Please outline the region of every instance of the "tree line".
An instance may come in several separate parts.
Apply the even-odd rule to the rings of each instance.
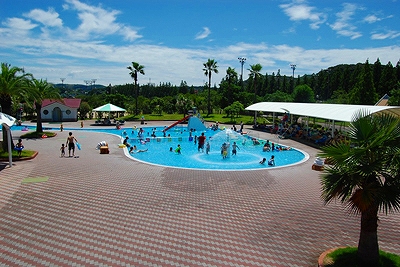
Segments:
[[[343,64],[331,67],[312,74],[294,77],[280,74],[280,70],[276,72],[262,74],[262,66],[258,64],[250,65],[249,72],[249,77],[242,82],[236,70],[230,67],[226,70],[226,74],[219,84],[212,82],[212,74],[218,72],[217,61],[210,59],[205,63],[203,70],[209,81],[202,86],[189,86],[183,79],[179,86],[166,82],[157,85],[151,84],[138,85],[138,77],[134,78],[136,83],[96,88],[79,95],[91,108],[109,102],[125,107],[133,114],[142,113],[176,113],[194,106],[198,108],[203,114],[218,113],[224,112],[228,114],[233,103],[238,102],[245,107],[257,102],[294,102],[313,103],[318,102],[344,104],[374,105],[378,100],[386,94],[390,96],[389,105],[400,105],[400,61],[394,66],[389,62],[383,66],[378,58],[373,65],[368,60],[364,63],[352,64]],[[144,74],[144,66],[139,65]]]
[[[276,72],[262,74],[262,64],[249,65],[249,76],[242,81],[240,76],[234,68],[228,67],[225,71],[225,75],[219,83],[212,81],[212,73],[218,73],[219,69],[216,59],[209,59],[203,65],[204,75],[208,78],[208,82],[201,86],[188,85],[183,79],[179,85],[173,85],[168,82],[157,84],[140,84],[140,78],[137,74],[145,75],[145,67],[136,62],[127,67],[127,74],[133,79],[133,83],[110,86],[95,85],[91,86],[64,84],[55,84],[61,97],[73,97],[82,99],[80,113],[82,118],[89,117],[92,109],[109,102],[127,109],[130,114],[142,114],[183,113],[195,106],[202,114],[219,113],[230,115],[243,112],[244,108],[256,102],[296,102],[311,103],[318,102],[344,104],[355,104],[374,105],[380,98],[386,94],[390,96],[389,105],[400,105],[400,60],[394,67],[389,61],[386,65],[382,65],[379,58],[371,65],[368,60],[364,63],[352,64],[343,64],[323,69],[317,73],[294,77],[280,74],[280,69]],[[0,103],[5,111],[12,115],[17,116],[22,104],[25,114],[35,114],[31,99],[29,104],[27,100],[20,91],[16,94],[7,92],[8,88],[1,84],[0,93]],[[22,80],[33,75],[24,73],[21,69],[13,74]],[[19,85],[15,87],[25,88],[26,86]],[[9,101],[12,94],[13,101]],[[5,76],[2,71],[1,78]]]

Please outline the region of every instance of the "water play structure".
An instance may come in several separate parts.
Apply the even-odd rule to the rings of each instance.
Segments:
[[[163,130],[164,132],[169,130],[175,126],[187,120],[188,120],[188,130],[192,129],[196,131],[206,131],[207,128],[206,127],[203,122],[200,118],[200,116],[189,114],[182,119],[175,122]]]

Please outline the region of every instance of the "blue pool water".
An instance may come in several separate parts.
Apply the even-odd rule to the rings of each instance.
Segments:
[[[189,133],[186,126],[178,126],[167,131],[165,138],[163,131],[164,127],[143,127],[142,141],[138,136],[139,128],[105,129],[90,129],[90,131],[103,132],[117,135],[121,137],[121,143],[126,136],[130,137],[128,142],[131,146],[136,145],[138,150],[147,150],[146,152],[129,154],[127,148],[125,148],[125,154],[136,160],[157,165],[183,168],[209,170],[251,170],[258,169],[273,168],[297,164],[308,159],[308,155],[306,153],[294,148],[287,150],[279,151],[263,152],[263,145],[266,141],[257,138],[261,145],[254,145],[252,139],[252,135],[242,135],[229,129],[216,131],[210,130],[204,131],[211,148],[209,154],[198,150],[198,145],[194,143],[194,136],[201,136],[201,132],[192,132],[192,138],[190,138]],[[221,147],[223,143],[230,143],[229,153],[227,158],[223,158],[221,154]],[[271,167],[266,164],[264,165],[259,163],[262,158],[269,160],[273,154],[275,157],[275,167]],[[234,141],[238,146],[237,155],[232,155],[232,145]],[[181,154],[177,154],[175,151],[179,143],[181,147]],[[21,129],[13,125],[13,130]],[[59,130],[57,127],[50,130]],[[75,131],[82,129],[73,129]],[[152,136],[154,131],[155,137]]]
[[[129,154],[131,157],[137,160],[158,165],[193,169],[214,170],[246,170],[272,168],[267,165],[258,164],[264,156],[267,160],[273,155],[275,156],[276,167],[286,166],[296,164],[305,160],[309,157],[303,152],[293,148],[289,150],[268,152],[263,152],[263,145],[266,140],[259,140],[261,145],[253,145],[252,136],[248,135],[242,135],[229,129],[216,131],[210,130],[204,132],[211,149],[208,154],[202,151],[198,152],[198,145],[194,141],[194,136],[200,136],[202,132],[192,132],[192,137],[191,139],[187,127],[176,127],[166,132],[166,138],[163,133],[163,127],[150,128],[146,126],[143,136],[144,142],[138,138],[138,129],[124,129],[120,130],[122,139],[128,135],[130,146],[136,145],[138,150],[147,150],[146,152]],[[221,147],[223,143],[229,143],[231,148],[234,141],[238,146],[237,155],[233,155],[230,148],[228,158],[223,158],[221,154]],[[181,155],[175,152],[179,143],[181,147]],[[156,137],[152,137],[153,131]]]

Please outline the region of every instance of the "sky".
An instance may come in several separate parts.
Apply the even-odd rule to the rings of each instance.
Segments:
[[[217,60],[218,74],[213,73],[211,84],[219,84],[228,67],[234,68],[240,76],[243,67],[238,58],[244,58],[243,77],[247,80],[251,64],[262,64],[261,74],[293,75],[293,65],[295,77],[315,73],[339,64],[373,63],[378,59],[385,66],[389,61],[395,66],[400,59],[400,0],[351,0],[347,1],[325,0],[166,0],[42,0],[38,1],[22,0],[0,0],[0,62],[23,68],[37,79],[45,79],[52,83],[61,83],[62,78],[66,84],[83,84],[87,81],[93,81],[97,84],[112,85],[132,83],[127,67],[135,61],[144,66],[145,75],[138,75],[139,84],[155,83],[169,83],[179,86],[183,80],[189,85],[201,86],[208,82],[203,70],[203,64],[209,59]]]

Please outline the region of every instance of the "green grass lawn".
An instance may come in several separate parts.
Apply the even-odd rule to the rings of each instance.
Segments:
[[[225,114],[211,114],[207,116],[206,114],[201,114],[204,120],[209,123],[214,123],[217,121],[223,124],[239,125],[241,121],[246,125],[253,125],[254,118],[254,114],[234,116],[233,118],[229,117]],[[177,121],[185,117],[183,114],[163,114],[162,115],[154,114],[144,114],[145,121]],[[322,119],[314,118],[310,120],[309,125],[311,128],[314,124],[318,128],[326,125],[326,120]],[[273,120],[273,116],[264,117],[260,115],[257,119],[257,124],[272,124]],[[120,120],[133,121],[140,121],[142,116],[142,115],[128,115],[120,118]],[[275,122],[280,121],[276,117]],[[337,128],[339,125],[337,123]]]
[[[244,124],[253,125],[253,116],[242,115],[238,117],[235,116],[233,119],[231,117],[227,117],[226,114],[210,114],[209,116],[205,115],[202,115],[203,119],[208,122],[213,123],[217,122],[224,124],[239,124],[242,120]],[[160,115],[156,114],[144,114],[145,121],[177,121],[185,117],[183,114],[164,114]],[[142,115],[137,116],[131,115],[126,116],[118,118],[121,120],[134,121],[140,121]],[[259,123],[263,122],[263,118],[259,118]]]
[[[27,157],[30,157],[34,155],[36,151],[27,150],[23,149],[21,154],[21,158]],[[4,151],[0,147],[0,158],[3,159],[8,159],[9,155],[9,153]],[[12,158],[15,159],[20,158],[18,155],[17,151],[13,150],[12,153]]]
[[[56,133],[52,132],[39,132],[31,131],[33,132],[29,132],[25,134],[21,135],[21,138],[32,139],[38,138],[42,138],[43,135],[46,135],[48,137],[52,137],[56,136]]]
[[[340,248],[330,253],[325,257],[324,262],[324,267],[357,267],[357,247],[347,247],[345,248]],[[382,251],[380,251],[380,265],[376,267],[400,267],[400,256]]]

